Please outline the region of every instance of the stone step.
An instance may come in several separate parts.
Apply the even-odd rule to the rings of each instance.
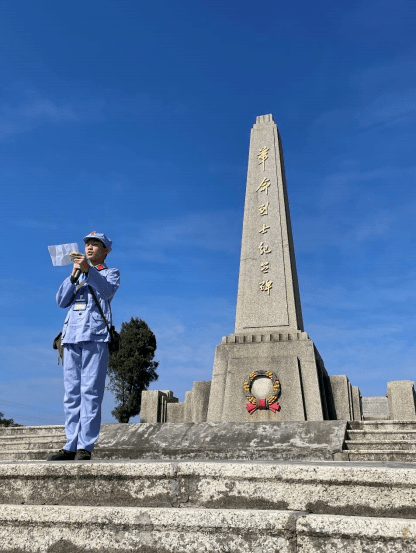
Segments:
[[[305,513],[296,513],[276,511],[269,512],[248,510],[244,511],[228,510],[141,508],[115,507],[29,506],[6,505],[0,507],[0,539],[2,553],[25,551],[70,553],[82,553],[90,551],[163,553],[173,552],[178,553],[202,551],[209,552],[226,551],[231,553],[245,551],[291,551],[295,540],[296,520]]]
[[[346,435],[346,439],[352,440],[373,442],[380,441],[387,441],[392,439],[409,440],[414,440],[416,443],[416,431],[411,430],[407,431],[383,430],[374,430],[370,431],[364,430],[347,430]]]
[[[416,464],[405,467],[401,464],[392,466],[329,462],[316,463],[308,462],[150,462],[69,461],[65,462],[0,462],[0,504],[53,505],[120,507],[196,508],[201,509],[246,509],[304,511],[321,514],[399,518],[416,518]]]
[[[58,450],[62,448],[66,441],[66,439],[62,439],[58,440],[43,440],[40,442],[21,442],[11,443],[6,445],[2,442],[0,442],[0,454],[2,452],[6,453],[14,451],[31,451],[35,449],[50,450],[48,449]],[[0,459],[1,461],[1,454]]]
[[[391,439],[387,441],[372,441],[345,440],[345,448],[348,450],[360,451],[361,450],[374,451],[397,450],[413,452],[416,452],[416,441],[410,440]]]
[[[379,420],[375,421],[349,421],[348,425],[350,429],[355,430],[397,430],[401,431],[416,430],[416,421],[406,421]]]
[[[9,445],[7,444],[18,443],[23,441],[30,442],[36,442],[44,440],[56,440],[65,438],[65,432],[59,432],[61,433],[37,434],[8,435],[4,436],[0,435],[0,445],[2,444]]]
[[[296,524],[296,545],[292,551],[298,553],[400,553],[414,553],[416,549],[416,521],[411,521],[400,519],[356,517],[321,515],[310,514],[298,518]]]
[[[348,449],[342,453],[347,455],[349,460],[360,462],[366,461],[387,462],[397,462],[416,463],[416,451],[406,451],[395,449],[379,451],[366,449],[367,450],[362,449],[358,452]]]
[[[0,426],[0,437],[2,437],[11,435],[15,436],[34,435],[47,435],[58,434],[60,435],[65,433],[64,425],[48,425],[46,426],[32,426],[12,427],[8,427]]]
[[[10,450],[20,450],[43,449],[60,449],[66,442],[66,436],[64,435],[40,436],[35,435],[31,437],[18,437],[12,436],[5,438],[0,438],[0,452],[6,452]]]
[[[393,519],[311,514],[299,511],[276,511],[260,510],[155,508],[44,506],[6,505],[0,507],[0,539],[2,553],[13,553],[26,551],[70,553],[83,553],[87,551],[162,553],[226,552],[233,553],[264,551],[287,553],[321,553],[325,551],[340,551],[347,553],[382,551],[413,553],[416,549],[416,521],[405,519]]]
[[[5,449],[0,449],[0,462],[21,461],[45,461],[52,455],[62,448],[66,441],[65,437],[63,439],[55,442],[47,442],[39,444],[25,444],[25,447],[20,448],[20,444],[16,444],[12,447]],[[120,453],[118,449],[112,451],[111,449],[101,448],[97,446],[93,452],[94,459],[120,459]],[[129,456],[134,459],[134,453]]]
[[[383,415],[385,416],[379,415],[380,416],[363,415],[363,421],[377,421],[381,420],[382,421],[387,420],[385,421],[390,420],[388,415]]]
[[[21,450],[17,449],[0,450],[0,462],[25,461],[32,461],[36,460],[45,461],[52,455],[57,452],[57,450],[62,448],[62,442],[59,447],[55,447],[51,449],[25,449]]]

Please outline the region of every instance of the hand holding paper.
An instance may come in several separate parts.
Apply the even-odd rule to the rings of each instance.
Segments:
[[[66,244],[51,246],[47,246],[51,257],[52,262],[54,266],[64,266],[73,263],[73,261],[71,257],[71,253],[79,252],[78,243],[70,243]]]

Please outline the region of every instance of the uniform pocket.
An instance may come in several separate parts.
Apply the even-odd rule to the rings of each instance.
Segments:
[[[91,333],[97,335],[104,335],[108,333],[106,325],[100,313],[91,312]]]

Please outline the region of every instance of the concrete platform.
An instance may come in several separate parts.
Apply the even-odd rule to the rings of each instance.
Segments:
[[[94,457],[98,459],[161,459],[250,460],[332,460],[335,453],[341,452],[345,436],[346,421],[306,421],[308,422],[240,423],[151,423],[103,424],[94,452]],[[66,441],[63,425],[54,427],[21,427],[0,429],[0,460],[45,460],[55,451],[60,449]]]

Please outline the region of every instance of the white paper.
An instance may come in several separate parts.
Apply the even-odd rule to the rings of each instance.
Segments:
[[[61,266],[68,265],[72,263],[72,261],[69,255],[72,252],[79,252],[78,243],[70,243],[68,244],[57,245],[51,246],[47,246],[54,266]]]

